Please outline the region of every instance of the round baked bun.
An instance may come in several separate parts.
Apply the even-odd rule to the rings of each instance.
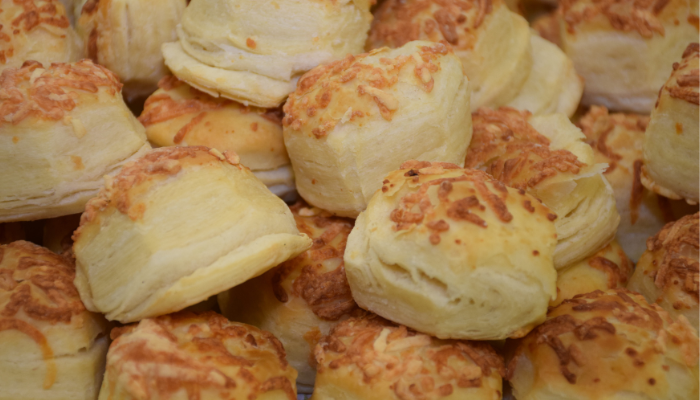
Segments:
[[[246,281],[299,254],[311,246],[311,239],[298,232],[292,215],[285,203],[273,194],[246,168],[240,165],[235,153],[222,154],[216,150],[203,147],[166,147],[154,150],[140,159],[124,167],[116,177],[105,180],[105,187],[88,204],[73,238],[77,269],[76,285],[88,309],[105,313],[108,319],[129,322],[178,311]]]
[[[684,317],[674,320],[658,306],[648,304],[641,295],[622,289],[598,291],[568,299],[548,313],[547,321],[535,329],[519,343],[515,356],[508,365],[508,373],[514,396],[517,400],[568,399],[592,400],[605,399],[624,399],[689,400],[698,398],[698,336]]]
[[[263,109],[245,106],[230,100],[212,97],[184,83],[173,76],[167,76],[158,83],[159,89],[147,99],[139,121],[145,126],[148,139],[154,147],[173,146],[204,146],[217,149],[222,152],[233,151],[240,157],[241,163],[250,169],[272,192],[281,197],[290,196],[295,190],[293,173],[284,144],[282,132],[282,112],[278,109]]]
[[[556,271],[553,265],[553,254],[556,243],[554,217],[550,210],[524,191],[507,187],[482,171],[460,168],[454,164],[407,161],[400,169],[389,174],[365,211],[361,213],[349,237],[345,255],[346,274],[355,300],[359,306],[410,328],[441,338],[492,340],[523,336],[544,319],[549,301],[556,297]]]
[[[583,92],[584,84],[583,80],[576,72],[572,61],[555,45],[544,39],[533,32],[530,37],[533,63],[529,76],[516,97],[507,102],[507,106],[522,110],[526,110],[535,115],[543,115],[558,113],[571,117],[577,109]]]
[[[634,265],[627,257],[623,249],[617,242],[613,241],[600,251],[585,259],[559,270],[557,276],[557,298],[550,303],[550,307],[556,306],[566,299],[570,299],[580,294],[584,294],[599,290],[604,291],[610,289],[622,288],[626,287],[634,270]]]
[[[317,67],[305,75],[284,106],[284,138],[294,171],[298,193],[311,204],[342,216],[356,217],[367,205],[370,198],[381,186],[382,179],[406,160],[413,159],[440,161],[462,164],[472,133],[469,100],[469,81],[464,74],[459,60],[445,44],[415,41],[393,50],[385,48]]]
[[[377,9],[368,40],[368,47],[372,49],[384,47],[398,48],[411,41],[420,40],[449,43],[464,67],[464,72],[469,78],[471,89],[471,104],[474,109],[483,106],[497,107],[505,104],[515,98],[527,80],[533,63],[528,24],[524,18],[510,11],[502,0],[479,1],[475,0],[459,1],[455,0],[423,2],[419,0],[386,0]]]
[[[45,68],[38,62],[28,61],[20,68],[5,69],[0,77],[0,92],[9,94],[0,96],[0,171],[0,222],[43,219],[82,212],[88,200],[96,195],[102,183],[102,176],[115,173],[128,159],[140,156],[150,149],[143,128],[125,105],[121,95],[121,84],[112,72],[86,59],[72,64],[55,63]]]
[[[645,240],[655,234],[667,223],[697,211],[697,207],[690,206],[685,201],[668,199],[647,189],[642,185],[643,151],[644,134],[649,122],[649,116],[627,113],[609,113],[605,107],[593,106],[577,123],[586,137],[594,152],[596,162],[609,164],[604,176],[613,188],[620,221],[616,234],[616,239],[631,259],[636,262],[646,249]]]
[[[177,39],[175,28],[179,22],[187,4],[187,0],[112,0],[108,1],[88,0],[79,10],[79,17],[76,22],[76,28],[85,44],[87,57],[114,72],[124,84],[124,96],[129,99],[146,96],[154,91],[159,80],[167,74],[161,49],[163,44]]]
[[[681,62],[673,64],[673,71],[669,79],[661,89],[645,135],[644,146],[644,165],[642,169],[642,183],[651,190],[671,199],[683,199],[692,204],[698,204],[700,192],[700,129],[699,125],[700,113],[700,44],[692,43],[685,49]],[[694,41],[699,37],[696,32]]]
[[[354,225],[353,220],[331,216],[329,212],[298,202],[290,208],[293,214],[299,231],[308,235],[314,242],[312,248],[274,268],[261,276],[246,282],[219,295],[220,308],[227,318],[256,326],[272,333],[284,344],[289,362],[298,372],[299,391],[307,391],[313,387],[316,372],[312,354],[315,346],[321,336],[326,335],[334,324],[351,314],[357,308],[346,279],[343,258],[348,236]]]
[[[18,400],[93,400],[97,397],[104,370],[104,362],[108,347],[107,322],[101,315],[92,313],[86,310],[73,283],[76,268],[71,261],[44,248],[25,241],[17,241],[0,247],[0,354],[0,398]]]
[[[648,114],[653,110],[659,89],[668,78],[670,70],[667,60],[675,60],[683,51],[687,44],[698,40],[698,2],[694,0],[678,0],[641,2],[634,0],[621,0],[614,3],[600,2],[596,0],[564,0],[559,3],[558,19],[563,51],[573,60],[576,71],[585,79],[585,85],[582,103],[586,105],[601,105],[614,110]]]
[[[163,45],[163,53],[167,65],[174,74],[191,85],[216,97],[220,96],[259,107],[270,108],[279,106],[294,89],[299,76],[320,64],[340,59],[348,55],[362,52],[372,18],[370,11],[371,0],[316,1],[296,0],[277,2],[270,0],[192,0],[186,9],[177,31],[179,42]]]
[[[613,240],[620,218],[615,206],[615,198],[611,187],[602,174],[606,166],[596,162],[593,151],[584,141],[586,137],[562,114],[535,116],[510,108],[501,108],[497,110],[482,108],[473,113],[474,134],[466,158],[465,167],[477,168],[487,172],[505,185],[526,191],[540,200],[559,217],[554,221],[557,231],[557,247],[553,257],[557,270],[595,253]]]
[[[502,377],[505,372],[502,359],[487,343],[451,340],[440,340],[392,323],[369,313],[362,316],[349,319],[337,325],[316,345],[315,358],[318,364],[318,375],[312,400],[344,399],[349,400],[457,399],[484,400],[502,399]]]
[[[25,61],[34,60],[47,66],[54,62],[67,63],[76,61],[83,57],[82,44],[78,36],[72,27],[63,4],[57,0],[0,0],[0,7],[0,71],[9,68],[20,68]]]
[[[674,317],[683,316],[688,319],[692,326],[700,331],[698,298],[700,275],[700,268],[698,250],[700,246],[699,227],[699,213],[681,218],[677,221],[669,223],[654,236],[647,240],[647,250],[640,259],[628,288],[639,292],[651,303],[656,303]]]
[[[280,400],[296,400],[296,390],[295,385],[296,371],[287,363],[283,346],[272,334],[248,325],[232,322],[212,311],[203,313],[182,312],[145,320],[122,328],[115,328],[111,334],[113,342],[109,349],[105,376],[98,400],[131,400],[201,399],[214,400],[237,399]]]

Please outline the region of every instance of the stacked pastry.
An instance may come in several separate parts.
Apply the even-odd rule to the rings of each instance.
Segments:
[[[86,310],[73,283],[75,275],[75,266],[70,260],[41,247],[25,241],[17,241],[0,247],[0,344],[0,400],[40,399],[73,400],[95,400],[100,387],[108,344],[108,325],[102,316]]]
[[[206,399],[295,400],[298,391],[318,400],[518,399],[698,399],[698,295],[700,278],[698,223],[699,54],[697,3],[686,0],[633,1],[564,0],[556,12],[532,23],[541,36],[500,0],[386,0],[376,7],[373,25],[370,0],[62,0],[15,0],[0,1],[0,277],[0,399],[145,400]],[[594,107],[576,110],[584,88],[579,72],[588,79],[585,100]],[[529,2],[521,2],[517,12],[534,16]],[[617,109],[652,115],[610,112],[599,104]],[[84,45],[68,23],[71,15]],[[296,188],[303,200],[290,204]],[[124,323],[110,332],[110,321]]]
[[[239,103],[223,98],[215,98],[192,87],[172,76],[162,78],[158,85],[159,89],[147,99],[139,121],[144,125],[149,142],[155,147],[172,146],[204,146],[217,149],[222,152],[233,151],[240,157],[241,163],[247,167],[275,194],[284,198],[291,197],[294,191],[294,178],[282,137],[282,112],[278,109],[264,109],[244,106]]]
[[[377,11],[368,42],[370,49],[384,46],[399,47],[412,40],[426,40],[449,43],[461,61],[472,86],[472,106],[474,110],[482,106],[495,107],[510,105],[531,111],[536,114],[546,114],[556,112],[571,115],[577,108],[583,89],[583,83],[574,70],[572,62],[557,48],[536,35],[531,34],[526,20],[508,9],[504,1],[456,1],[386,0]]]
[[[372,2],[367,0],[321,1],[296,0],[283,2],[251,0],[219,0],[215,1],[193,0],[186,9],[177,30],[178,41],[163,45],[164,61],[175,75],[189,84],[216,97],[220,96],[259,107],[278,107],[293,90],[299,77],[317,65],[342,58],[348,54],[361,53],[372,18],[369,9]]]

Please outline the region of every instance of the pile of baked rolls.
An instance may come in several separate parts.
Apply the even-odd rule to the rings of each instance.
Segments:
[[[697,0],[383,0],[227,0],[0,0],[0,400],[298,400],[567,400],[697,400],[699,393],[699,164],[700,56]]]

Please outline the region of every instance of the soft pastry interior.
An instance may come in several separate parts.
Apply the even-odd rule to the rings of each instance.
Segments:
[[[156,400],[197,398],[211,400],[239,399],[280,400],[296,400],[295,371],[287,362],[284,348],[273,335],[249,325],[229,321],[220,315],[210,311],[203,313],[182,312],[140,321],[141,322],[112,330],[111,334],[113,342],[107,355],[106,371],[98,400],[124,400],[141,399]]]
[[[566,301],[551,310],[545,322],[519,342],[514,356],[508,366],[508,376],[515,398],[519,400],[552,399],[583,399],[587,400],[620,398],[629,399],[693,399],[698,396],[698,335],[685,318],[674,319],[656,305],[649,305],[641,295],[621,288],[580,295]]]
[[[613,3],[601,2],[593,0],[566,0],[561,2],[557,15],[562,50],[573,60],[576,71],[586,80],[582,101],[583,105],[601,105],[613,110],[648,114],[653,109],[659,89],[667,79],[671,70],[669,60],[675,60],[682,53],[687,44],[698,40],[698,2],[693,0],[672,0],[660,2],[641,2],[633,0],[623,0]]]
[[[620,218],[616,208],[613,190],[603,175],[606,166],[596,162],[592,148],[585,141],[585,136],[564,115],[532,116],[528,113],[508,108],[493,110],[482,108],[472,114],[474,132],[464,166],[484,170],[506,185],[526,191],[543,202],[557,216],[554,222],[557,229],[557,246],[554,256],[555,266],[560,269],[595,253],[613,240]]]
[[[372,195],[378,190],[385,175],[409,159],[440,161],[462,164],[471,136],[471,117],[469,113],[469,81],[463,72],[461,63],[449,47],[440,43],[414,41],[396,49],[383,48],[318,67],[304,75],[284,106],[284,139],[293,167],[298,192],[308,203],[341,216],[356,217],[366,206]]]
[[[45,67],[38,62],[26,61],[20,69],[6,69],[0,77],[0,91],[8,94],[0,97],[0,171],[0,222],[43,219],[82,212],[88,200],[97,194],[105,175],[113,174],[129,160],[140,156],[150,149],[143,128],[126,106],[121,95],[122,86],[115,74],[87,59],[71,64],[55,63]]]
[[[696,42],[688,45],[683,53],[680,62],[673,63],[671,75],[660,90],[645,134],[644,145],[644,165],[642,169],[642,183],[649,189],[671,199],[684,199],[691,204],[698,205],[700,193],[700,128],[699,124],[700,112],[700,45]],[[676,59],[676,53],[672,59]],[[697,35],[693,40],[697,40]]]
[[[328,335],[323,337],[316,348],[315,357],[319,370],[312,400],[329,400],[333,399],[358,400],[410,399],[417,398],[455,400],[460,399],[487,400],[500,399],[502,391],[502,377],[505,372],[502,359],[488,343],[451,340],[441,340],[411,330],[371,314],[365,314],[342,322],[335,326]]]
[[[17,241],[0,247],[0,349],[0,400],[31,400],[38,399],[61,400],[95,400],[100,386],[108,344],[106,320],[100,315],[88,312],[80,299],[73,282],[75,275],[75,266],[71,261],[44,248],[26,241]]]
[[[477,340],[499,340],[511,337],[521,337],[545,319],[548,302],[556,297],[556,272],[553,262],[556,237],[553,213],[536,199],[524,191],[507,187],[484,172],[473,169],[463,169],[453,164],[409,161],[386,177],[381,190],[377,192],[364,212],[360,214],[350,235],[344,257],[347,278],[354,298],[358,305],[385,318],[439,338],[453,338]]]
[[[699,250],[700,245],[699,228],[699,213],[681,218],[664,226],[658,233],[648,239],[646,243],[647,250],[640,259],[628,287],[642,294],[649,302],[658,304],[674,317],[685,316],[694,328],[700,331],[698,299],[700,277]]]
[[[349,54],[361,53],[371,21],[370,0],[316,1],[299,0],[280,2],[252,0],[219,0],[215,1],[193,0],[186,9],[178,30],[178,42],[164,45],[163,52],[167,65],[176,76],[195,87],[216,97],[221,96],[244,103],[267,108],[279,106],[296,85],[296,80],[305,72],[320,64],[339,59]]]
[[[233,151],[240,157],[241,163],[250,169],[272,192],[281,197],[288,196],[294,192],[294,177],[284,144],[282,132],[282,114],[280,109],[267,109],[245,106],[231,100],[212,97],[188,85],[172,76],[168,76],[159,81],[159,88],[147,99],[139,120],[145,126],[148,139],[154,147],[173,146],[204,146],[217,149],[222,152]]]
[[[631,259],[636,262],[646,249],[645,243],[647,238],[654,235],[668,222],[675,220],[684,215],[696,212],[698,208],[688,205],[685,201],[671,200],[645,188],[642,183],[644,133],[649,123],[649,116],[629,113],[610,113],[605,107],[593,106],[577,123],[594,151],[596,162],[609,164],[604,174],[614,191],[617,208],[620,215],[620,222],[616,234],[616,239]]]
[[[76,11],[79,16],[76,21],[76,27],[85,45],[85,53],[87,57],[113,71],[124,85],[124,96],[130,100],[147,95],[154,91],[159,80],[167,74],[161,49],[163,43],[172,42],[177,38],[175,29],[188,2],[184,0],[112,0],[108,1],[88,0]]]
[[[8,68],[20,68],[25,61],[36,61],[47,66],[52,62],[71,63],[84,57],[81,40],[72,27],[69,20],[70,13],[59,0],[25,0],[21,1],[5,0],[0,3],[2,10],[0,14],[0,72]]]
[[[331,216],[329,212],[312,207],[301,201],[291,207],[299,231],[307,234],[314,242],[313,247],[300,255],[285,262],[260,276],[219,295],[219,301],[223,314],[232,320],[250,324],[270,332],[278,338],[286,348],[288,361],[299,373],[297,381],[300,390],[314,386],[316,364],[313,360],[314,347],[323,335],[327,335],[333,326],[353,313],[357,308],[346,279],[343,258],[348,236],[354,224],[353,220]]]
[[[163,147],[155,150],[124,168],[112,179],[105,180],[105,187],[87,205],[80,226],[73,236],[77,270],[76,285],[88,309],[105,313],[108,319],[129,322],[181,310],[254,277],[310,248],[311,240],[304,234],[300,234],[286,204],[267,189],[248,169],[241,165],[238,156],[231,152],[225,154],[203,147]]]

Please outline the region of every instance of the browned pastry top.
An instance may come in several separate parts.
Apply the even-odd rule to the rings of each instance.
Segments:
[[[320,375],[329,370],[348,369],[362,381],[356,384],[366,385],[385,384],[390,387],[399,399],[438,398],[450,395],[459,388],[474,388],[482,386],[483,380],[495,375],[499,380],[505,371],[502,358],[485,342],[442,340],[394,324],[375,315],[367,313],[363,316],[351,318],[342,322],[332,329],[328,336],[324,337],[316,347],[315,356],[318,363],[318,371]]]
[[[394,48],[399,47],[408,42],[421,39],[436,42],[444,41],[460,50],[470,50],[474,45],[477,38],[477,30],[483,23],[486,17],[492,13],[494,6],[498,7],[504,4],[499,0],[387,0],[381,4],[375,13],[373,22],[368,41],[372,48],[387,46]]]
[[[27,61],[18,69],[11,68],[4,70],[0,78],[0,126],[5,123],[17,124],[26,118],[31,117],[56,121],[62,119],[81,102],[80,94],[96,94],[102,89],[112,96],[116,96],[121,92],[122,85],[116,75],[107,69],[88,60],[84,60],[70,64],[62,63],[54,63],[46,69],[37,61]]]

